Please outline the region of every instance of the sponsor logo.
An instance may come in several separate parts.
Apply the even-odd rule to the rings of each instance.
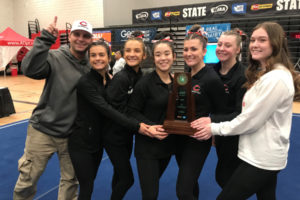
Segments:
[[[215,7],[211,8],[211,13],[214,14],[221,14],[219,15],[225,14],[228,10],[228,6],[224,4],[220,5],[219,5]]]
[[[251,10],[255,11],[259,10],[270,9],[273,7],[273,3],[269,3],[271,4],[255,4],[251,5]]]
[[[233,4],[232,7],[232,13],[235,14],[244,14],[246,13],[247,3],[236,3],[238,4]]]
[[[300,10],[300,4],[299,0],[278,0],[277,3],[276,9],[277,11],[288,10]]]
[[[131,35],[133,31],[127,30],[122,30],[120,34],[122,38],[127,38]]]
[[[175,16],[179,16],[180,15],[180,11],[172,11],[174,12],[169,11],[167,12],[165,12],[165,17]]]
[[[123,41],[125,41],[131,36],[132,32],[136,31],[134,30],[132,30],[124,29],[120,31],[120,36]],[[141,30],[141,31],[144,35],[144,40],[145,42],[149,42],[151,38],[150,38],[152,34],[152,31],[150,30]]]
[[[162,13],[159,9],[159,11],[152,11],[151,14],[151,20],[161,20],[162,18]]]
[[[148,15],[148,12],[143,12],[136,14],[136,18],[137,20],[141,20],[145,21],[148,17],[149,13]]]
[[[197,7],[183,8],[183,12],[182,17],[185,18],[194,18],[199,17],[206,16],[206,6],[202,6],[204,7]]]

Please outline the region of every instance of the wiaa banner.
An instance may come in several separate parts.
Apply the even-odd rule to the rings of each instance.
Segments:
[[[195,4],[178,6],[143,9],[133,10],[132,13],[132,24],[145,23],[156,23],[169,22],[170,20],[179,21],[205,20],[209,19],[238,18],[246,18],[271,16],[290,15],[299,15],[300,7],[300,0],[247,0],[243,1],[238,1],[240,2],[232,1],[217,2],[211,3]]]

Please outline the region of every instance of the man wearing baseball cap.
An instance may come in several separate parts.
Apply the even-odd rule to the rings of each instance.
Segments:
[[[73,200],[77,199],[77,194],[78,184],[69,155],[67,146],[68,142],[68,137],[72,131],[72,127],[76,114],[77,103],[75,86],[82,75],[88,72],[90,67],[88,62],[87,53],[87,49],[92,40],[92,26],[86,20],[79,20],[74,22],[69,36],[70,46],[62,45],[58,50],[49,50],[52,44],[54,44],[58,36],[57,17],[55,17],[53,22],[41,32],[41,36],[36,38],[32,50],[29,51],[22,61],[22,69],[24,74],[29,77],[35,79],[46,79],[44,88],[38,104],[33,112],[28,125],[26,142],[23,156],[18,160],[18,167],[20,174],[14,189],[13,200],[27,199],[33,199],[37,189],[37,182],[45,169],[48,161],[54,153],[57,153],[60,164],[61,175],[58,196],[58,200]]]

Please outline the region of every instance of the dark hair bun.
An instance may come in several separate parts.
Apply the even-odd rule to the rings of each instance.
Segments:
[[[129,37],[130,38],[139,38],[143,39],[144,37],[144,33],[141,31],[133,31]]]
[[[157,34],[156,35],[154,39],[156,41],[166,40],[169,41],[173,41],[173,34],[172,34],[168,32],[161,32]]]

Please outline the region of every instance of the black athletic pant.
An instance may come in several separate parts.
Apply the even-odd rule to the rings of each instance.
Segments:
[[[239,165],[240,164],[240,160],[237,155],[238,153],[238,148],[239,136],[230,136],[226,137],[222,136],[215,136],[216,154],[217,152],[218,160],[215,174],[216,180],[220,187],[223,188],[229,180],[232,175]]]
[[[176,154],[175,153],[177,163],[179,167],[176,189],[177,196],[179,200],[193,200],[198,199],[199,194],[198,179],[205,162],[210,150],[211,146],[211,139],[206,141],[199,141],[195,139],[188,136],[179,136],[177,141]]]
[[[114,172],[112,180],[112,189],[111,200],[119,200],[123,199],[124,196],[128,190],[133,184],[134,182],[134,178],[130,161],[130,159],[132,151],[132,140],[125,144],[115,145],[106,143],[105,145],[105,149],[114,168]]]
[[[140,185],[142,193],[142,199],[145,200],[156,200],[158,196],[159,188],[159,182],[160,178],[168,165],[171,157],[166,157],[168,158],[154,159],[136,159],[137,163],[137,167],[139,176]]]
[[[94,181],[96,177],[99,166],[102,158],[103,152],[103,148],[101,148],[98,152],[92,153],[85,152],[81,151],[78,151],[69,149],[69,152],[70,156],[75,172],[77,178],[79,182],[79,186],[80,188],[78,200],[90,200],[92,195],[94,185]]]
[[[234,173],[217,198],[217,200],[246,200],[254,194],[256,194],[258,200],[276,200],[276,193],[277,175],[279,171],[272,171],[268,170],[260,169],[249,164],[241,160],[241,163]]]

